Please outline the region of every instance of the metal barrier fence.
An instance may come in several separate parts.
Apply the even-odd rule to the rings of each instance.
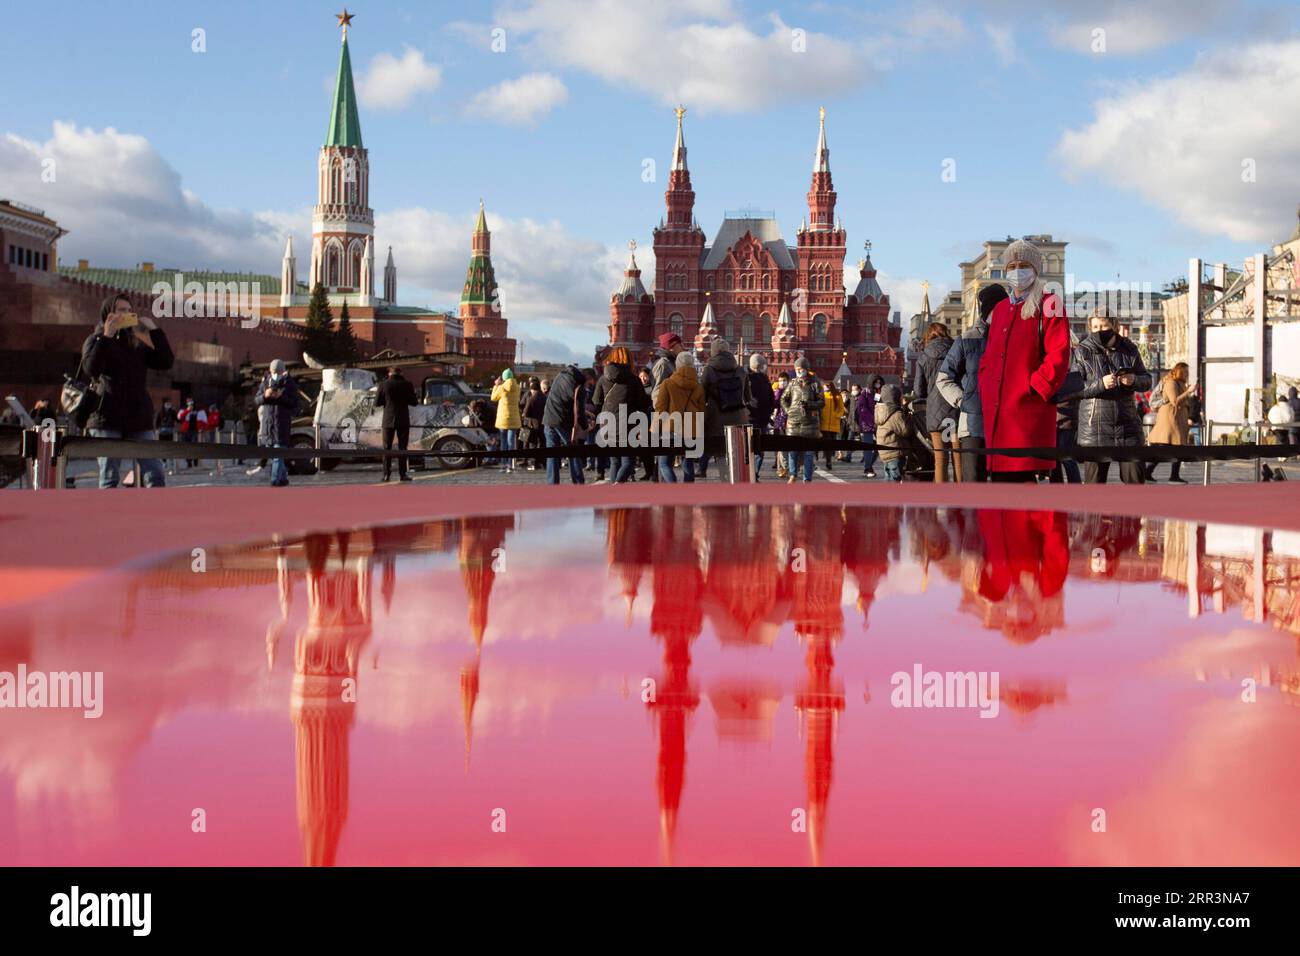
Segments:
[[[444,457],[431,449],[386,450],[373,448],[281,447],[212,442],[142,441],[69,435],[61,428],[50,425],[0,433],[0,457],[22,457],[33,487],[45,490],[64,487],[67,460],[92,458],[145,459],[193,458],[200,448],[204,458],[216,461],[271,458],[303,460],[335,459],[340,461],[413,458],[493,459],[607,458],[619,456],[684,455],[689,450],[682,444],[622,446],[578,444],[507,451],[499,449],[465,449]],[[1300,442],[1275,444],[1106,446],[975,448],[961,449],[962,453],[1053,461],[1100,462],[1204,462],[1206,484],[1212,461],[1255,460],[1258,478],[1262,459],[1300,457]],[[929,448],[889,446],[866,441],[808,438],[767,434],[748,426],[727,426],[724,436],[704,440],[701,452],[712,457],[726,457],[728,478],[733,483],[753,482],[756,457],[766,452],[895,451],[925,455]]]

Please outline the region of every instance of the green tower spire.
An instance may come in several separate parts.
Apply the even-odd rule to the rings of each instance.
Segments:
[[[336,84],[325,146],[362,147],[362,143],[356,95],[353,80],[345,26],[343,37]]]
[[[494,270],[490,256],[490,235],[487,225],[483,203],[480,199],[480,208],[472,239],[472,254],[461,298],[461,304],[492,304],[497,288]]]

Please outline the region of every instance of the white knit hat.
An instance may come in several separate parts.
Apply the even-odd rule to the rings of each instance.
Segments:
[[[1037,275],[1042,276],[1042,253],[1033,243],[1025,239],[1017,239],[1006,248],[1003,258],[1005,263],[1009,264],[1018,261],[1023,261],[1033,267]]]

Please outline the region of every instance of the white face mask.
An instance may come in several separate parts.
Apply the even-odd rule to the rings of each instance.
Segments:
[[[1034,269],[1026,267],[1027,268],[1011,269],[1007,271],[1006,276],[1013,288],[1018,292],[1026,290],[1033,282],[1036,276]]]
[[[799,368],[801,369],[796,369],[796,376],[801,379],[805,377],[807,373],[806,370]]]

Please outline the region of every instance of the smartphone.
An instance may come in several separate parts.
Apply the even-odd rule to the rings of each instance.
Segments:
[[[138,316],[134,313],[119,313],[114,316],[119,330],[134,327],[138,325]]]

